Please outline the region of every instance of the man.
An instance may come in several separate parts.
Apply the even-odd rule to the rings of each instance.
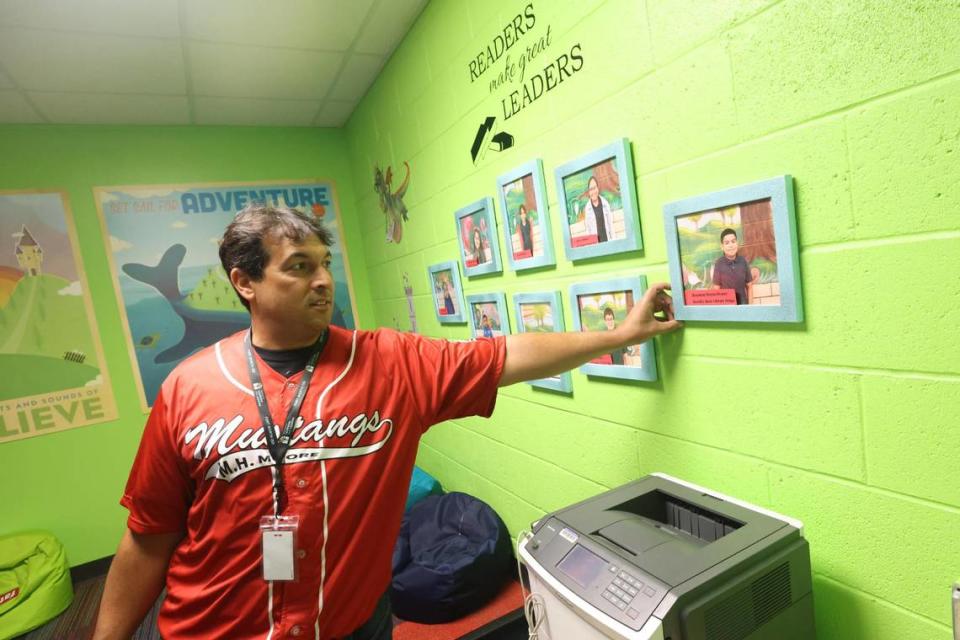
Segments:
[[[603,315],[604,326],[606,331],[612,331],[616,329],[615,315],[613,309],[609,306],[604,308]],[[611,360],[611,364],[618,365],[624,365],[624,354],[626,353],[627,347],[621,347],[612,350],[610,353]]]
[[[450,343],[389,330],[351,331],[330,325],[334,293],[329,234],[317,221],[285,208],[248,207],[227,227],[220,248],[221,261],[236,292],[251,314],[251,329],[228,337],[186,360],[166,378],[154,405],[121,503],[130,510],[127,528],[108,574],[94,639],[128,639],[167,581],[167,595],[159,619],[160,633],[168,639],[327,638],[373,639],[390,638],[390,610],[385,594],[390,581],[391,555],[421,434],[432,424],[460,416],[492,414],[498,386],[554,375],[617,347],[638,342],[677,328],[665,285],[654,286],[616,332],[524,335]],[[298,517],[293,535],[282,528]]]
[[[750,304],[753,297],[752,293],[753,277],[749,262],[742,256],[738,255],[739,249],[737,234],[732,228],[726,228],[721,233],[720,238],[723,255],[715,261],[712,278],[712,289],[732,289],[735,293],[737,305]]]

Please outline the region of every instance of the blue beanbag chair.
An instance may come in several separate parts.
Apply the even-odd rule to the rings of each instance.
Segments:
[[[505,525],[493,509],[481,501],[464,493],[454,492],[425,498],[405,514],[393,556],[393,578],[390,592],[393,611],[400,619],[431,624],[453,621],[478,609],[495,596],[510,577],[514,565],[511,540]]]
[[[439,481],[429,474],[418,467],[414,467],[408,492],[408,496],[404,511],[409,511],[411,507],[425,498],[431,495],[438,495],[443,493],[442,487]]]

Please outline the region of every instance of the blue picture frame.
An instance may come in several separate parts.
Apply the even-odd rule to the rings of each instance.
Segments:
[[[514,294],[513,298],[516,333],[524,333],[534,331],[527,328],[524,318],[523,305],[545,304],[550,306],[551,314],[553,321],[552,332],[564,332],[565,328],[560,293],[554,290],[553,292],[535,292]],[[549,378],[530,380],[526,382],[532,386],[568,394],[572,392],[572,376],[568,370],[556,376]]]
[[[454,212],[457,243],[460,249],[460,253],[465,275],[469,277],[490,274],[501,273],[502,269],[494,210],[493,199],[489,197],[484,197]],[[476,241],[474,234],[479,235],[480,257],[468,248],[469,239]]]
[[[790,174],[668,203],[663,208],[670,276],[676,318],[683,320],[705,320],[735,322],[803,322],[803,316],[793,183]],[[711,263],[712,253],[696,248],[713,241],[711,235],[716,236],[716,259]],[[733,259],[725,255],[723,238],[730,242],[729,231],[733,231]]]
[[[554,169],[560,213],[559,221],[563,234],[566,257],[573,261],[639,250],[643,248],[639,219],[633,165],[629,142],[625,137]],[[589,183],[602,165],[605,169],[600,178],[605,184],[598,186],[602,215],[595,214],[589,207]],[[610,170],[616,174],[618,189],[613,191]],[[602,219],[604,228],[599,227]],[[608,240],[601,239],[604,234]]]
[[[635,304],[639,303],[647,287],[646,277],[642,275],[571,285],[569,295],[575,331],[594,330],[585,328],[583,314],[588,314],[590,325],[597,328],[606,322],[603,318],[605,308],[610,307],[616,317],[619,313],[621,318]],[[597,359],[609,359],[609,364],[592,361],[581,366],[580,371],[590,376],[604,377],[625,380],[652,382],[658,380],[658,374],[654,342],[651,338],[639,345],[625,348]],[[629,293],[625,298],[623,305],[618,304],[614,298],[604,305],[605,294],[612,294]],[[622,364],[616,363],[617,358],[621,360]]]
[[[428,288],[431,292],[435,314],[440,324],[461,324],[466,322],[463,294],[458,261],[447,261],[428,266]]]
[[[471,329],[471,338],[490,337],[496,337],[500,335],[507,335],[511,333],[510,328],[506,298],[504,292],[493,292],[468,295],[467,300],[466,313]],[[490,324],[483,326],[481,314],[486,310]],[[495,309],[489,306],[493,305]]]
[[[515,271],[555,265],[556,261],[554,251],[543,167],[541,159],[534,159],[504,174],[497,179],[497,187],[501,215],[500,219],[506,257],[511,269]],[[507,195],[507,191],[516,191],[517,182],[524,196],[528,196],[527,189],[532,189],[534,205],[532,213],[536,219],[531,228],[529,241],[530,249],[524,248],[524,234],[518,230],[518,237],[512,232],[516,225],[511,224],[511,213]],[[532,208],[525,206],[528,211]]]

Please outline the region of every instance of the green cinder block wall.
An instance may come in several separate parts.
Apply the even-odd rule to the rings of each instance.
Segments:
[[[351,176],[344,161],[347,140],[342,130],[293,128],[78,126],[0,126],[0,190],[57,189],[68,193],[79,240],[82,261],[93,299],[97,324],[118,408],[118,420],[0,444],[0,533],[39,528],[51,530],[65,545],[71,566],[113,555],[125,525],[127,512],[118,503],[146,421],[136,389],[103,239],[91,188],[97,186],[326,178],[335,181],[347,244],[359,249],[349,253],[359,318],[370,326],[372,315],[358,222],[353,210],[355,199]]]
[[[656,470],[669,473],[803,519],[812,551],[818,636],[822,640],[947,640],[950,636],[950,587],[960,567],[960,489],[955,472],[960,454],[960,194],[960,3],[944,0],[679,0],[533,1],[536,23],[508,53],[514,62],[550,29],[550,43],[528,66],[537,71],[579,43],[584,68],[506,121],[500,101],[520,85],[512,81],[491,92],[488,81],[504,67],[504,58],[472,83],[468,65],[530,2],[432,0],[350,119],[346,133],[376,323],[409,327],[401,274],[410,276],[421,333],[466,339],[469,329],[435,322],[425,266],[458,257],[452,211],[483,196],[495,196],[496,177],[533,157],[544,160],[551,211],[558,211],[552,168],[624,135],[631,140],[645,251],[627,257],[572,265],[562,257],[560,228],[554,223],[557,268],[466,280],[465,292],[561,290],[574,282],[639,272],[653,282],[668,276],[661,209],[665,202],[788,173],[795,177],[805,322],[800,326],[689,324],[683,333],[657,341],[661,382],[649,385],[613,384],[575,374],[572,398],[517,385],[502,390],[494,418],[462,420],[433,427],[422,442],[418,462],[451,489],[471,492],[495,506],[515,536],[541,514]],[[384,221],[371,183],[377,164],[402,176],[405,161],[413,170],[405,201],[411,213],[401,244],[384,243]],[[488,114],[516,138],[516,147],[473,164],[468,151],[477,127]]]

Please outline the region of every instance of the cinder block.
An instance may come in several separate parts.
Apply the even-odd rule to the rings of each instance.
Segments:
[[[738,110],[745,133],[750,137],[787,126],[800,123],[869,98],[914,85],[957,69],[960,58],[960,40],[956,36],[956,26],[960,20],[960,5],[932,0],[868,3],[851,0],[827,0],[817,4],[815,11],[806,2],[782,2],[725,34],[733,71],[733,84],[736,88]]]
[[[662,228],[662,205],[667,202],[733,187],[784,174],[793,174],[797,212],[798,234],[801,245],[819,244],[853,239],[853,218],[851,209],[843,123],[838,117],[731,148],[655,174],[662,177],[661,181],[646,185],[644,197],[655,202],[659,217],[657,229]],[[646,165],[644,151],[636,151],[635,158],[636,165]],[[642,176],[641,183],[648,182],[648,176]]]
[[[871,485],[960,507],[960,483],[956,482],[960,457],[960,381],[913,379],[906,377],[869,376],[863,378],[864,421],[866,445],[867,476]]]
[[[672,436],[640,431],[638,437],[639,477],[655,472],[661,472],[764,507],[769,505],[768,480],[767,475],[769,465],[763,460],[716,448],[678,439]]]
[[[949,543],[960,526],[960,514],[956,510],[899,496],[857,484],[799,471],[774,468],[771,472],[771,505],[773,509],[800,519],[805,524],[805,535],[810,543],[814,571],[942,624],[950,624],[950,586],[956,578],[956,567],[960,565],[960,547]]]
[[[960,272],[960,238],[946,237],[935,239],[862,245],[830,251],[807,251],[802,254],[801,265],[806,323],[802,328],[759,326],[739,327],[715,331],[689,324],[683,335],[684,354],[745,357],[745,345],[750,345],[750,353],[769,360],[831,365],[960,374],[960,341],[948,339],[960,324],[960,284],[952,275]],[[911,339],[911,336],[933,336],[929,339]]]
[[[646,10],[649,21],[652,46],[655,61],[659,65],[665,64],[707,40],[716,38],[721,34],[774,2],[776,0],[745,0],[734,2],[703,2],[699,0],[646,0]]]
[[[491,420],[478,420],[470,427],[491,438],[602,485],[612,487],[634,479],[636,471],[637,430],[628,427],[598,420],[587,415],[575,414],[501,394]],[[584,447],[585,438],[590,440],[590,446]]]
[[[858,387],[853,375],[798,369],[786,366],[710,361],[682,357],[664,383],[665,391],[660,398],[645,398],[611,385],[590,385],[585,394],[597,416],[617,415],[642,429],[758,458],[854,479],[863,479],[862,444]]]
[[[823,576],[814,575],[814,599],[817,636],[818,640],[951,640],[952,634],[946,626],[921,617],[883,601],[867,592],[852,588]]]
[[[446,423],[439,429],[435,427],[429,430],[428,444],[479,475],[487,478],[529,503],[546,511],[550,511],[597,494],[605,490],[604,486],[576,475],[539,458],[480,435],[455,423]]]
[[[892,236],[917,232],[960,229],[958,184],[960,180],[960,80],[953,78],[928,85],[921,90],[909,92],[858,108],[846,116],[850,153],[853,204],[857,236],[864,238]]]

